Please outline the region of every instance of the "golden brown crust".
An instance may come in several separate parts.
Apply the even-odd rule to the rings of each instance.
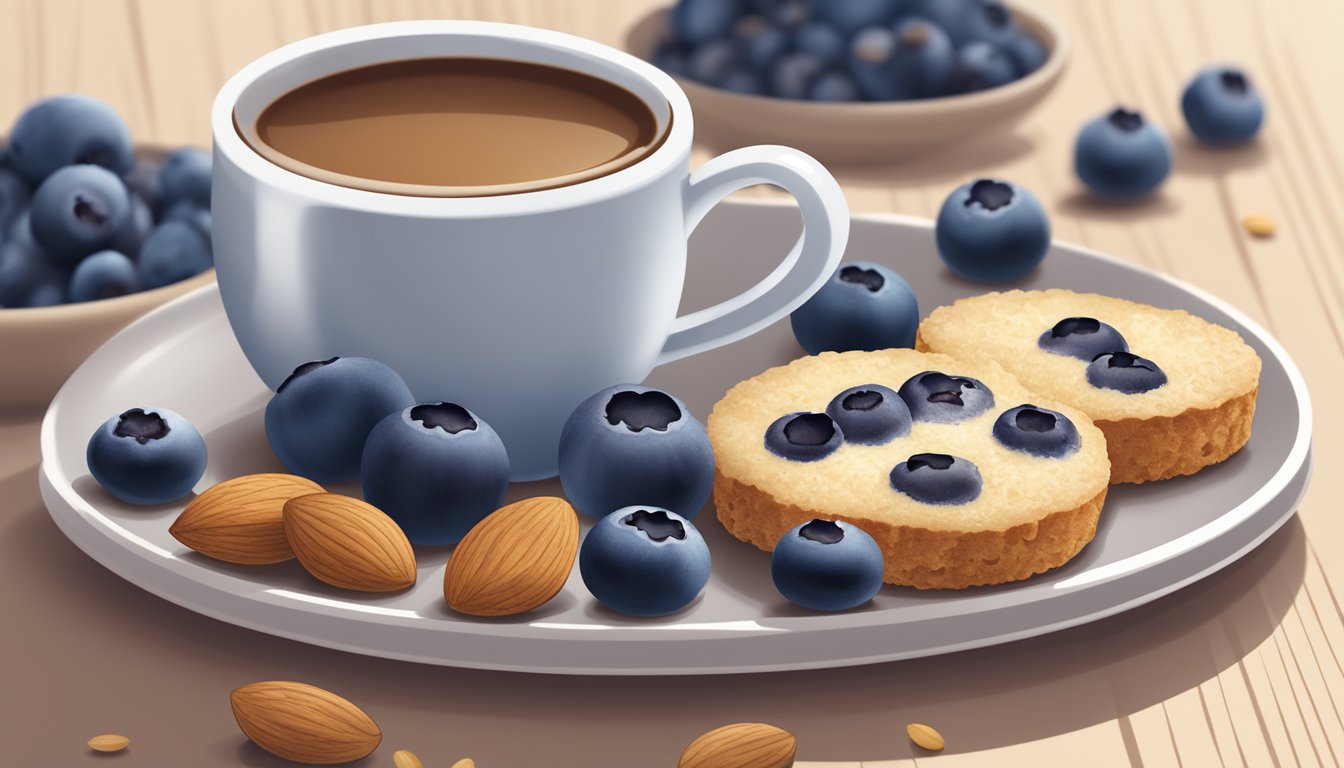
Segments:
[[[840,517],[870,533],[882,549],[885,565],[884,582],[924,589],[954,589],[1017,581],[1062,565],[1079,552],[1093,538],[1107,490],[1103,489],[1097,496],[1077,508],[1046,514],[1040,520],[999,530],[969,532],[937,531],[869,519]],[[718,518],[730,534],[770,553],[781,536],[792,527],[818,517],[832,519],[836,516],[781,503],[763,490],[716,472],[714,499]]]
[[[1193,474],[1206,467],[1223,461],[1242,448],[1249,438],[1256,405],[1258,387],[1243,395],[1232,398],[1212,409],[1190,409],[1174,417],[1156,417],[1145,419],[1099,420],[1094,422],[1105,434],[1111,466],[1111,483],[1140,483]]]

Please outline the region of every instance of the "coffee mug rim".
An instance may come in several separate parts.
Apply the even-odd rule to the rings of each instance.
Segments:
[[[299,40],[264,54],[235,73],[219,91],[212,107],[212,127],[216,160],[223,159],[261,183],[336,206],[404,215],[461,216],[506,215],[569,207],[613,198],[659,179],[688,158],[694,125],[688,100],[678,84],[662,70],[624,51],[575,35],[522,25],[469,20],[415,20],[373,24],[336,30]],[[503,194],[448,197],[382,192],[338,185],[296,173],[265,158],[240,135],[235,126],[235,107],[246,91],[275,68],[321,52],[372,41],[432,35],[494,37],[541,46],[553,46],[615,65],[643,80],[667,100],[669,120],[661,145],[640,159],[610,174],[564,186]]]

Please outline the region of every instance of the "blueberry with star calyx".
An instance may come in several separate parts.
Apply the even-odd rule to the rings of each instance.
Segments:
[[[702,536],[690,521],[674,512],[653,506],[640,505],[617,509],[597,521],[582,542],[578,558],[581,578],[592,595],[609,608],[633,616],[648,617],[665,615],[683,609],[695,599],[707,584],[711,568],[710,551]]]
[[[177,412],[164,408],[138,407],[129,409],[108,420],[93,433],[86,450],[87,465],[94,479],[113,496],[127,503],[139,505],[165,504],[185,497],[203,476],[207,461],[206,445],[199,431]]]

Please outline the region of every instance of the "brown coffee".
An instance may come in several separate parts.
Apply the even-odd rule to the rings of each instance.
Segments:
[[[480,58],[429,58],[382,63],[333,74],[302,85],[277,99],[262,111],[255,125],[256,139],[266,146],[254,148],[281,165],[313,177],[355,187],[412,194],[463,195],[526,191],[574,183],[625,168],[655,150],[663,134],[650,107],[634,94],[613,83],[575,71],[532,63]],[[439,188],[437,192],[400,188],[400,184]]]

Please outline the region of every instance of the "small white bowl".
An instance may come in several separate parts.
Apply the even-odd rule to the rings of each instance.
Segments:
[[[1015,0],[1008,4],[1022,27],[1040,41],[1048,55],[1041,66],[1024,77],[1002,86],[968,94],[928,99],[899,101],[818,102],[749,95],[719,89],[682,77],[675,78],[691,100],[698,139],[719,149],[762,143],[781,144],[798,148],[825,162],[844,163],[903,160],[990,130],[1005,130],[1021,118],[1051,90],[1065,67],[1070,47],[1069,38],[1057,20],[1034,6]],[[650,62],[657,45],[668,37],[668,10],[663,8],[642,17],[625,36],[626,50]]]

